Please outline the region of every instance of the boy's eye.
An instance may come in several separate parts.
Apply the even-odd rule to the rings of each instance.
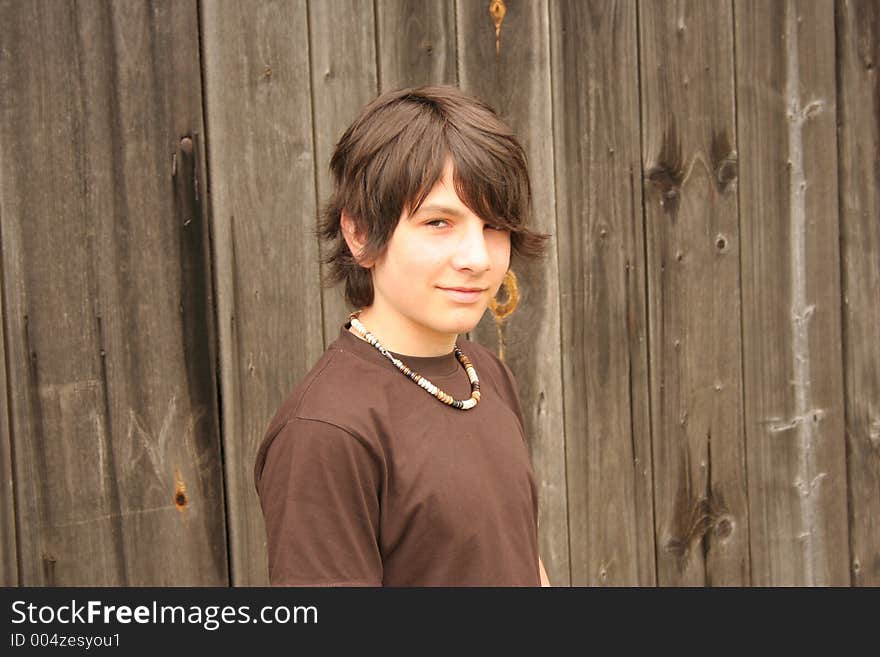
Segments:
[[[425,225],[427,225],[438,228],[443,227],[436,224],[448,224],[448,221],[444,219],[436,219],[425,222]],[[486,223],[483,227],[491,230],[502,231],[507,230],[503,227],[498,225]]]

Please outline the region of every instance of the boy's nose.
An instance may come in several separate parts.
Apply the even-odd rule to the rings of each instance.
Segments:
[[[491,266],[491,262],[485,238],[483,224],[478,220],[469,226],[459,243],[455,258],[455,264],[457,268],[468,269],[477,272],[487,271]]]

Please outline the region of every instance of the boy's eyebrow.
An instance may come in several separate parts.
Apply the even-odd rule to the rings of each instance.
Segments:
[[[449,215],[457,217],[462,217],[466,214],[459,209],[439,204],[427,204],[429,205],[424,205],[413,215],[410,217],[432,213],[437,213]]]

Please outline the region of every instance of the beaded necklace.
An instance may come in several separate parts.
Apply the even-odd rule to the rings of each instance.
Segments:
[[[468,410],[476,406],[480,399],[480,388],[478,376],[471,362],[456,343],[454,347],[455,356],[464,368],[470,381],[471,387],[471,398],[464,400],[456,400],[449,394],[441,390],[427,379],[414,371],[393,355],[371,334],[357,318],[362,311],[358,310],[350,314],[350,322],[352,327],[369,343],[378,349],[380,353],[391,361],[397,369],[441,402],[460,410]]]

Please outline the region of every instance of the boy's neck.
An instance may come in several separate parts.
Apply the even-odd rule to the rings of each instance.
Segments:
[[[445,336],[441,334],[420,335],[395,321],[387,321],[387,315],[379,315],[372,305],[362,310],[358,318],[368,331],[373,334],[386,349],[397,354],[418,357],[433,357],[447,355],[453,351],[458,335]],[[349,331],[359,338],[365,341],[353,327],[349,327]]]

